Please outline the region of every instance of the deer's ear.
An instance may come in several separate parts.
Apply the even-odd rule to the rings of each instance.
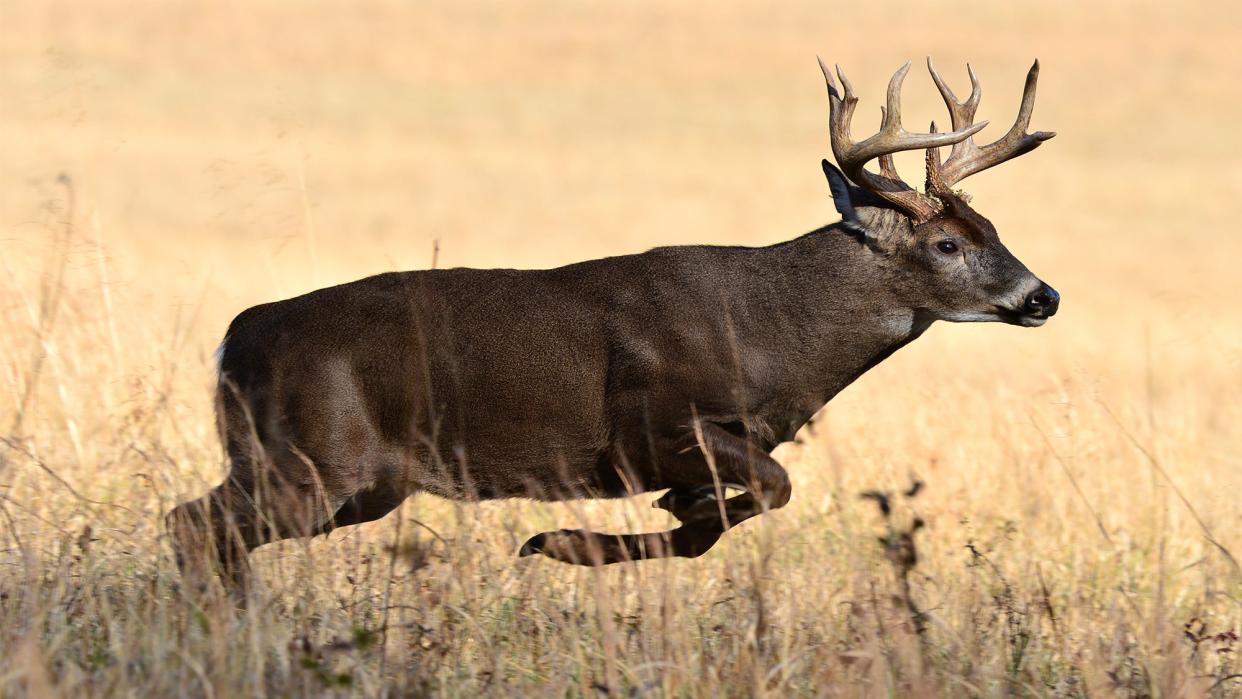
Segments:
[[[842,172],[825,158],[821,162],[823,171],[828,181],[835,207],[844,220],[849,223],[858,223],[858,218],[850,194],[850,188],[847,180]]]
[[[870,246],[874,246],[874,239],[858,217],[852,197],[851,188],[844,174],[835,166],[827,160],[823,158],[821,165],[828,182],[836,210],[841,215],[844,227],[862,243]]]

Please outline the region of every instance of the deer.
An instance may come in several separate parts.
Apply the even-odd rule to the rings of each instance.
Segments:
[[[966,177],[1029,152],[1056,134],[1029,131],[1039,70],[1037,60],[1027,74],[1017,119],[999,140],[979,146],[973,138],[988,122],[974,122],[982,88],[969,65],[970,96],[959,101],[928,57],[927,68],[950,113],[950,131],[909,132],[902,127],[900,96],[909,61],[891,76],[879,132],[859,142],[850,133],[858,98],[843,71],[820,62],[828,92],[830,143],[836,164],[821,162],[840,221],[768,247],[678,245],[540,270],[450,268],[386,273],[246,309],[231,322],[218,352],[217,423],[230,471],[207,495],[172,508],[165,520],[183,579],[218,579],[242,599],[251,587],[250,553],[260,545],[379,520],[417,492],[465,502],[513,498],[553,501],[621,498],[665,490],[652,504],[679,522],[669,531],[613,534],[573,528],[535,534],[516,553],[573,564],[598,565],[705,554],[730,528],[789,503],[792,491],[788,472],[771,456],[840,391],[940,321],[1040,326],[1058,311],[1059,294],[1008,251],[992,225],[955,186]],[[927,175],[923,192],[904,182],[894,166],[893,153],[924,149]]]

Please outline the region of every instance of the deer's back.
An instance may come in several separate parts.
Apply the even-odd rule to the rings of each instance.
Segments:
[[[719,340],[719,292],[731,269],[727,249],[680,248],[588,262],[550,270],[435,270],[384,274],[245,310],[231,323],[221,357],[221,378],[246,401],[261,440],[287,440],[307,453],[338,453],[345,441],[378,465],[352,465],[361,481],[376,478],[374,470],[421,469],[415,478],[424,488],[450,496],[458,480],[426,476],[429,463],[467,464],[473,487],[483,497],[540,493],[540,488],[613,490],[621,484],[608,481],[618,436],[637,441],[641,425],[673,419],[666,401],[680,406],[685,418],[696,387],[718,383],[700,368],[726,362],[729,347]]]

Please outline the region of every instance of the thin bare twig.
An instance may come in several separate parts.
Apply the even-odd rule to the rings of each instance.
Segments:
[[[125,506],[114,503],[96,500],[86,497],[79,492],[67,481],[48,466],[32,452],[24,447],[15,439],[0,436],[0,441],[13,450],[23,454],[42,470],[61,485],[80,501],[87,504],[115,508],[137,516],[135,511]]]
[[[1114,544],[1103,523],[1101,518],[1092,506],[1082,490],[1076,478],[1054,446],[1048,436],[1035,419],[1034,415],[1029,415],[1032,424],[1043,439],[1056,460],[1063,470],[1081,501],[1096,522],[1098,530],[1109,545],[1113,546]]]
[[[1213,683],[1206,691],[1211,692],[1228,681],[1238,679],[1242,679],[1242,673],[1235,673],[1220,678]]]
[[[1213,533],[1180,488],[1150,451],[1142,445],[1103,401],[1099,400],[1099,404],[1133,445],[1146,459],[1154,470],[1167,482],[1201,528],[1206,539],[1220,551],[1232,565],[1237,575],[1242,579],[1242,567],[1229,550],[1215,538]]]

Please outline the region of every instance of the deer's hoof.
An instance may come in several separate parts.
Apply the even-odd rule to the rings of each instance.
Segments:
[[[535,535],[529,539],[523,544],[518,553],[519,558],[532,555],[542,553],[547,540],[548,535],[546,532]]]
[[[556,531],[540,533],[530,538],[519,550],[519,557],[539,554],[566,563],[580,563],[586,565],[592,560],[591,543],[598,535],[579,529],[561,529]]]
[[[684,523],[720,517],[720,507],[713,485],[691,490],[671,490],[651,504],[653,508],[666,510],[677,519]]]
[[[527,540],[519,550],[519,557],[541,554],[560,560],[562,551],[567,544],[571,546],[576,542],[581,540],[584,534],[583,530],[562,529],[552,532],[544,532],[536,535]]]

